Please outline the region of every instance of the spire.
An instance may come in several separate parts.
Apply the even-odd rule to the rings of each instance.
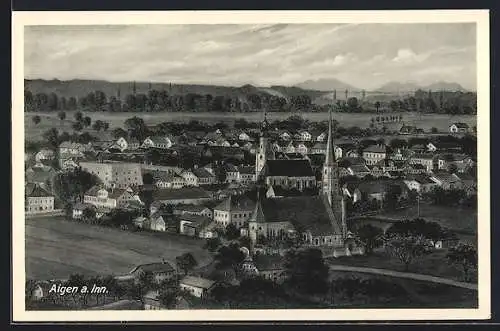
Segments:
[[[326,152],[325,165],[330,166],[331,164],[332,166],[335,161],[333,145],[333,141],[332,122],[332,113],[331,108],[333,107],[329,107],[329,113],[328,128],[328,132]]]
[[[261,124],[261,136],[267,136],[269,125],[268,121],[267,120],[267,112],[265,107],[264,110],[264,118],[262,123]]]

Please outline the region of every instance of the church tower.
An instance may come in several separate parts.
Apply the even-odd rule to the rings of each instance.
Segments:
[[[332,116],[331,108],[330,106],[329,113],[328,134],[327,141],[325,162],[324,163],[322,173],[322,193],[326,196],[331,207],[336,217],[344,223],[345,213],[345,203],[341,200],[343,200],[339,185],[339,175],[338,166],[335,157],[335,153],[333,141]]]
[[[264,110],[264,119],[261,125],[260,131],[261,130],[258,149],[256,155],[256,159],[255,168],[257,180],[259,180],[259,176],[267,160],[271,160],[275,158],[275,154],[270,144],[269,137],[269,124],[267,120],[267,115]]]

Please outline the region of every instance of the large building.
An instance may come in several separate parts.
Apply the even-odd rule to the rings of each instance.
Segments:
[[[27,184],[25,187],[25,212],[28,214],[37,214],[41,213],[50,212],[54,210],[54,196],[38,185],[36,184]]]
[[[326,144],[326,152],[325,159],[321,173],[321,187],[318,195],[258,199],[256,206],[248,222],[247,232],[254,246],[261,237],[280,240],[290,236],[300,235],[304,245],[327,247],[343,247],[347,232],[344,199],[339,186],[339,172],[335,156],[332,126],[332,115],[330,109],[328,134]],[[274,186],[302,189],[316,186],[316,179],[309,160],[305,159],[281,160],[267,159],[269,146],[267,130],[268,126],[266,120],[264,120],[256,163],[256,169],[261,183]]]
[[[255,208],[255,203],[249,199],[245,195],[239,196],[231,195],[226,199],[214,208],[214,221],[219,225],[225,227],[230,224],[234,225],[238,228],[245,226]]]
[[[141,164],[136,163],[106,162],[81,162],[80,167],[84,170],[98,177],[106,188],[123,188],[125,189],[129,187],[133,188],[144,185],[143,182],[141,168]]]

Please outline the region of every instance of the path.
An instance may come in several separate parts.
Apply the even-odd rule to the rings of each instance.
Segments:
[[[425,281],[442,284],[463,288],[473,290],[478,290],[477,284],[455,281],[450,279],[439,277],[421,274],[394,271],[392,270],[382,269],[363,267],[357,267],[338,265],[331,265],[329,267],[331,271],[337,271],[354,272],[367,273],[387,276],[401,278],[411,279],[421,281]]]

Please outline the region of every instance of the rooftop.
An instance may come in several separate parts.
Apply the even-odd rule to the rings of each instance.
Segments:
[[[167,262],[165,260],[164,262],[156,263],[145,264],[137,266],[132,272],[142,271],[143,272],[161,273],[164,272],[172,272],[176,270]]]
[[[26,184],[25,189],[25,195],[28,197],[52,197],[53,195],[42,188],[38,185],[34,184]]]
[[[213,209],[220,211],[244,211],[253,210],[255,207],[255,203],[245,196],[243,195],[238,196],[236,195],[231,195]]]
[[[181,199],[195,199],[210,198],[210,195],[204,189],[197,187],[185,187],[178,189],[159,189],[154,191],[153,196],[155,200],[160,200]]]
[[[269,176],[275,176],[298,177],[313,177],[314,173],[308,160],[300,159],[293,159],[291,160],[268,160],[265,165],[266,175]]]
[[[213,287],[214,286],[216,282],[215,281],[204,278],[192,276],[185,276],[180,282],[180,284],[182,284],[199,288],[205,289],[209,289]]]

